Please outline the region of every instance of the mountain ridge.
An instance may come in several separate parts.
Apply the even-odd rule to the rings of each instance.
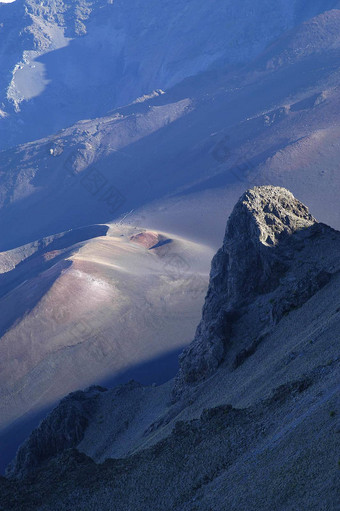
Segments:
[[[229,193],[229,209],[245,189],[255,185],[272,184],[286,187],[311,206],[320,220],[336,228],[340,226],[339,214],[330,205],[336,200],[335,192],[338,188],[339,129],[337,117],[339,102],[338,49],[330,50],[328,46],[312,49],[308,35],[302,37],[302,49],[297,60],[291,59],[281,66],[265,67],[272,58],[279,59],[285,43],[275,47],[270,55],[265,52],[245,68],[233,71],[225,67],[219,71],[206,71],[144,101],[120,108],[103,117],[82,121],[51,136],[0,153],[1,184],[0,189],[0,247],[4,250],[28,243],[56,232],[98,223],[108,223],[132,210],[138,215],[145,209],[149,210],[156,229],[175,232],[180,224],[172,218],[180,208],[186,223],[184,237],[193,236],[189,203],[204,202],[208,226],[200,234],[216,245],[224,227],[224,218],[217,215],[207,197],[213,194],[220,201]],[[326,17],[331,25],[339,26],[338,11],[330,11]],[[322,15],[307,23],[319,31]],[[334,29],[328,38],[335,44],[338,32]],[[167,217],[160,213],[158,206],[167,208]],[[97,189],[89,185],[94,179],[99,183]],[[218,230],[212,226],[218,222]]]
[[[192,382],[173,404],[168,401],[178,380],[159,387],[144,387],[132,382],[112,390],[93,389],[97,396],[97,407],[81,439],[74,442],[71,450],[58,449],[39,466],[34,464],[39,428],[22,447],[9,473],[19,481],[0,481],[4,490],[3,502],[7,502],[10,494],[26,509],[44,509],[41,499],[31,496],[26,508],[22,501],[27,497],[25,484],[29,484],[43,492],[43,501],[51,509],[61,509],[76,495],[80,500],[76,509],[93,509],[99,502],[103,510],[112,509],[113,499],[119,499],[116,510],[126,510],[132,505],[139,510],[145,510],[145,485],[158,490],[146,501],[156,509],[191,510],[194,502],[197,510],[207,509],[208,504],[219,507],[226,501],[232,510],[243,501],[244,509],[252,510],[261,503],[264,509],[289,509],[293,503],[309,509],[328,510],[336,494],[334,483],[337,469],[333,450],[336,444],[336,394],[338,386],[336,377],[339,361],[336,339],[340,326],[336,297],[339,289],[339,259],[340,233],[322,224],[318,224],[305,207],[285,189],[267,186],[253,189],[242,196],[234,211],[243,208],[253,216],[255,225],[259,214],[267,233],[260,242],[258,226],[252,234],[259,244],[268,242],[268,231],[277,241],[287,229],[281,249],[288,257],[291,266],[279,270],[282,276],[273,288],[249,291],[248,302],[238,298],[238,305],[243,311],[233,327],[230,346],[225,359],[208,378]],[[247,473],[249,463],[252,476],[259,486],[246,486],[235,478],[234,469]],[[234,358],[258,333],[263,333],[254,348],[234,364]],[[69,482],[60,493],[58,483],[48,490],[44,482],[46,477]],[[294,445],[296,462],[301,470],[292,472],[289,445]],[[46,429],[53,416],[63,418],[62,408],[58,408],[39,426]],[[59,431],[50,426],[46,445],[54,445],[53,435]],[[318,283],[317,277],[326,265],[328,269],[328,279]],[[269,465],[274,476],[270,478],[270,489],[264,476]],[[230,483],[216,494],[214,489],[227,478]],[[312,459],[325,470],[314,475]],[[314,440],[316,426],[319,432],[320,450],[315,447]],[[268,258],[275,258],[273,245],[268,245]],[[91,498],[85,488],[89,483],[96,498]],[[276,222],[264,222],[265,215],[276,217]],[[134,484],[134,497],[128,497],[130,485]],[[309,267],[307,288],[305,280],[305,266]],[[278,306],[282,307],[277,317],[271,314]],[[226,231],[234,228],[232,215]],[[150,466],[153,475],[149,478],[145,466]],[[291,301],[285,304],[281,297],[288,295]],[[124,444],[127,451],[115,456]],[[252,504],[242,499],[245,491]],[[112,486],[112,473],[119,483]],[[309,322],[310,314],[314,309],[314,318]],[[315,484],[307,486],[312,476]],[[272,212],[279,203],[280,211]],[[294,480],[299,482],[289,491]],[[215,278],[212,271],[210,286]],[[319,486],[324,489],[317,495]],[[246,393],[244,386],[252,390]],[[318,285],[310,287],[315,280]]]
[[[47,511],[61,510],[106,511],[192,511],[233,510],[329,511],[335,506],[339,416],[339,325],[340,135],[340,0],[210,0],[147,0],[18,0],[0,4],[0,474],[12,458],[7,479],[0,478],[0,510]]]
[[[281,253],[278,245],[300,230],[311,228],[316,222],[304,205],[295,199],[291,193],[281,188],[262,186],[246,192],[239,200],[229,218],[222,248],[213,259],[209,287],[203,312],[203,317],[193,342],[181,356],[181,368],[177,380],[176,392],[182,381],[194,382],[208,376],[214,372],[225,355],[226,346],[232,331],[233,318],[238,316],[241,310],[258,295],[270,293],[276,289],[289,267],[289,257]],[[197,356],[194,349],[198,350]]]

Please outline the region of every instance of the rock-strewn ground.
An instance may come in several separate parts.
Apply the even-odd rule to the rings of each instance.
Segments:
[[[74,449],[65,451],[43,465],[40,470],[21,482],[0,480],[2,509],[11,510],[97,510],[110,511],[115,510],[200,511],[225,509],[254,511],[258,509],[269,510],[308,509],[317,511],[334,509],[337,497],[338,465],[337,453],[339,429],[336,389],[333,384],[335,375],[339,368],[337,361],[325,366],[320,366],[298,380],[279,387],[264,400],[247,409],[236,409],[228,404],[204,410],[198,419],[177,422],[170,436],[148,449],[127,458],[109,460],[97,466],[92,459]]]
[[[174,381],[159,387],[144,387],[133,382],[112,390],[93,389],[90,396],[80,394],[63,401],[41,426],[42,438],[37,430],[22,448],[11,468],[12,479],[0,479],[0,509],[6,510],[118,510],[201,511],[225,509],[251,511],[335,510],[339,494],[339,354],[340,316],[339,233],[315,221],[286,190],[266,187],[249,191],[236,208],[246,199],[266,209],[273,199],[287,199],[300,210],[307,224],[284,237],[281,247],[285,247],[287,267],[276,284],[260,292],[249,294],[245,302],[238,302],[241,312],[231,331],[228,349],[216,370],[206,379],[190,383],[177,401],[171,404]],[[74,418],[65,430],[61,416]],[[273,253],[275,245],[268,247],[268,258]],[[62,412],[68,402],[71,413]],[[256,219],[259,212],[253,209],[252,216]],[[252,237],[258,243],[258,230]]]

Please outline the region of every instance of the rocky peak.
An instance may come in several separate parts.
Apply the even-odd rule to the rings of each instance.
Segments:
[[[307,207],[299,201],[287,189],[271,186],[254,187],[244,193],[237,203],[228,221],[223,246],[213,258],[208,291],[201,320],[192,343],[183,353],[180,358],[180,369],[174,389],[174,400],[178,398],[189,385],[204,379],[213,374],[225,358],[233,338],[234,327],[241,316],[244,325],[249,315],[249,332],[257,330],[259,335],[276,323],[291,309],[300,306],[329,281],[330,275],[328,270],[333,264],[323,253],[336,254],[329,250],[328,244],[321,241],[318,253],[314,255],[312,244],[324,236],[329,240],[335,232],[330,227],[318,224],[309,212]],[[258,309],[250,318],[249,310],[261,296],[262,317],[260,322]],[[298,257],[305,261],[309,264],[299,264]],[[263,320],[263,308],[268,312]],[[267,294],[269,299],[263,299]]]
[[[166,425],[192,400],[195,390],[194,385],[210,376],[223,364],[223,370],[234,371],[255,353],[259,343],[269,342],[271,332],[282,318],[301,306],[323,287],[327,285],[335,274],[340,272],[340,233],[325,225],[317,222],[310,214],[307,208],[285,189],[271,186],[263,186],[247,191],[237,203],[228,221],[223,245],[213,259],[209,287],[201,320],[192,344],[184,351],[180,359],[180,368],[173,389],[173,406],[143,431],[143,440],[161,426]],[[94,418],[105,400],[105,388],[91,387],[85,391],[72,393],[59,404],[21,446],[15,458],[8,468],[7,475],[12,478],[23,478],[65,451],[77,447],[84,438],[88,425],[97,423]],[[122,432],[126,433],[131,416],[130,411],[135,409],[140,393],[132,397],[131,390],[146,390],[138,383],[132,381],[109,392],[107,396],[111,403],[114,428],[110,427],[110,443]],[[290,387],[284,387],[279,393],[293,392]]]
[[[283,258],[279,256],[277,248],[286,238],[295,232],[309,227],[317,221],[310,214],[307,207],[300,202],[287,189],[270,186],[262,186],[246,191],[236,205],[228,221],[223,245],[213,262],[211,277],[214,284],[216,271],[223,277],[221,292],[227,292],[229,308],[240,304],[256,294],[269,290],[277,286],[280,277],[285,267]],[[220,270],[221,259],[227,270],[221,275]]]

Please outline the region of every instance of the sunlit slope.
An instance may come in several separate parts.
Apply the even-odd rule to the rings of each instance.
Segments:
[[[59,251],[42,250],[30,261],[31,277],[23,281],[18,280],[1,299],[1,326],[4,332],[0,342],[1,378],[1,427],[27,412],[36,410],[54,401],[69,391],[108,379],[112,379],[120,373],[174,351],[191,341],[200,315],[208,280],[207,269],[213,253],[209,248],[186,240],[121,224],[110,227],[108,234],[87,240]],[[8,253],[0,256],[8,259]]]
[[[0,153],[0,245],[4,251],[50,234],[76,228],[85,224],[106,223],[133,209],[135,214],[147,207],[149,225],[217,246],[224,229],[224,219],[233,204],[244,190],[255,184],[273,184],[287,187],[304,202],[308,202],[313,213],[318,219],[338,228],[340,223],[338,204],[340,150],[339,135],[340,91],[339,87],[340,31],[340,10],[333,10],[306,23],[283,36],[250,65],[235,72],[223,71],[205,74],[185,81],[163,94],[159,92],[102,117],[79,122],[53,136]],[[199,219],[201,229],[197,230],[194,223]]]

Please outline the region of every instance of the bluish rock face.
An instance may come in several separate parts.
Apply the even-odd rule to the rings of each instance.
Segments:
[[[285,188],[270,186],[261,186],[248,191],[240,198],[229,219],[222,248],[218,251],[212,262],[209,287],[203,310],[202,318],[193,341],[181,356],[181,364],[174,391],[175,400],[185,391],[187,387],[211,376],[223,361],[230,347],[235,322],[239,320],[248,325],[249,338],[256,338],[250,350],[254,349],[259,339],[292,310],[298,308],[319,290],[327,284],[335,272],[333,259],[327,257],[326,243],[324,243],[322,258],[312,247],[327,237],[327,246],[332,246],[332,239],[335,235],[332,229],[316,222],[305,205],[300,202]],[[309,259],[314,263],[301,264]]]
[[[138,97],[159,88],[165,89],[222,62],[230,66],[246,62],[258,55],[272,40],[301,21],[335,5],[334,1],[315,1],[295,0],[291,2],[264,0],[255,3],[251,0],[234,1],[213,0],[208,3],[200,0],[190,0],[184,4],[180,1],[160,1],[111,2],[100,0],[89,2],[84,0],[68,1],[53,0],[43,3],[37,0],[26,0],[8,5],[2,4],[0,8],[0,120],[6,131],[0,142],[0,148],[42,137],[81,119],[102,116],[110,109],[129,103]]]
[[[13,459],[0,483],[0,509],[98,511],[174,511],[306,509],[331,509],[334,502],[338,423],[337,419],[340,259],[340,217],[339,200],[340,120],[340,0],[0,0],[0,472]]]

